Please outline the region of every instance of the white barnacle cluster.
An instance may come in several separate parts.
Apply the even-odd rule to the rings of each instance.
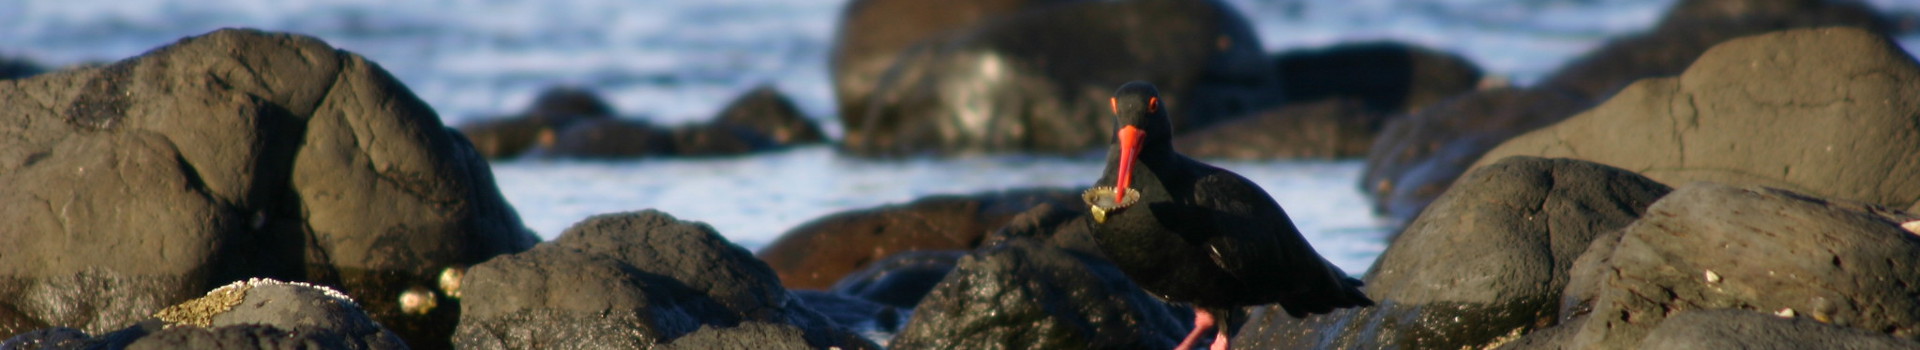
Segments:
[[[267,278],[259,278],[255,277],[245,281],[237,281],[226,286],[221,287],[220,289],[231,288],[241,286],[254,287],[266,285],[289,285],[309,288],[321,291],[326,296],[339,300],[348,304],[357,306],[357,303],[349,296],[339,291],[326,286],[311,284],[303,282],[291,282],[283,281]]]

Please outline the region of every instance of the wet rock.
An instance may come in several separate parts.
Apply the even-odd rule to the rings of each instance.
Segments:
[[[1111,263],[1050,246],[1031,238],[1011,238],[994,246],[984,247],[961,259],[956,269],[917,307],[909,324],[892,342],[890,349],[1077,349],[1100,348],[1170,348],[1188,331],[1177,319],[1175,309],[1145,293]]]
[[[402,313],[398,300],[404,291],[426,288],[430,296],[440,271],[527,248],[537,241],[498,192],[485,162],[465,139],[441,125],[435,113],[377,65],[309,37],[229,28],[190,38],[107,66],[69,70],[0,82],[0,116],[0,183],[0,223],[0,235],[13,243],[0,246],[0,311],[0,325],[66,327],[97,334],[124,327],[166,306],[231,281],[267,277],[329,285],[359,297],[365,312],[418,348],[443,348],[457,313],[457,299],[438,303],[455,307],[421,315]],[[29,329],[0,329],[8,337]]]
[[[1057,4],[1082,2],[1086,0],[968,0],[946,1],[896,0],[849,0],[841,14],[830,54],[830,68],[839,110],[844,116],[863,109],[882,76],[906,49],[941,34],[973,27],[981,22]]]
[[[234,283],[208,292],[206,296],[171,306],[154,314],[154,318],[97,338],[90,338],[84,333],[70,328],[54,328],[28,333],[7,341],[5,348],[94,349],[177,349],[196,348],[302,349],[309,348],[342,349],[409,349],[404,342],[373,320],[349,297],[329,288],[267,279],[256,279]]]
[[[613,119],[615,112],[598,94],[585,88],[569,86],[558,86],[549,88],[539,94],[531,106],[521,114],[468,123],[459,127],[459,131],[470,138],[482,155],[491,158],[509,158],[537,148],[550,146],[558,139],[556,133],[582,121],[601,121]]]
[[[675,152],[674,136],[669,131],[640,120],[616,119],[610,118],[578,121],[555,133],[550,147],[533,151],[535,155],[547,157],[602,158],[629,158],[656,155],[667,155]]]
[[[876,302],[861,297],[826,291],[797,290],[792,292],[797,299],[843,328],[863,336],[868,340],[885,347],[893,337],[906,324],[911,313],[912,304],[904,308]]]
[[[1901,208],[1920,208],[1920,163],[1911,161],[1920,151],[1920,129],[1913,117],[1920,114],[1920,86],[1909,83],[1920,79],[1920,68],[1914,58],[1882,36],[1856,28],[1838,27],[1784,31],[1729,41],[1710,50],[1679,77],[1641,80],[1601,105],[1552,126],[1521,135],[1488,152],[1476,167],[1510,155],[1578,158],[1635,171],[1667,184],[1703,181],[1782,188],[1830,198],[1853,200]]]
[[[752,333],[759,339],[784,342],[762,344],[756,347],[794,346],[816,348],[835,346],[850,349],[875,347],[794,299],[780,284],[772,270],[704,224],[681,222],[664,213],[648,211],[595,216],[575,225],[553,241],[523,253],[504,256],[473,267],[463,281],[464,310],[453,342],[463,348],[498,349],[540,348],[545,344],[594,344],[612,347],[643,348],[686,340],[698,344],[729,340],[720,335],[698,335],[705,328],[736,328],[762,322],[771,326],[734,330],[715,330],[725,334]],[[799,336],[787,336],[788,330],[798,330]]]
[[[959,258],[966,253],[961,250],[935,250],[931,251],[907,251],[894,254],[849,274],[838,281],[829,291],[901,308],[912,308],[953,269]]]
[[[1280,96],[1272,69],[1248,23],[1231,7],[1215,1],[1145,0],[1062,4],[1002,18],[938,37],[906,51],[888,70],[865,103],[841,109],[846,135],[841,148],[853,154],[867,156],[944,155],[992,152],[1038,152],[1076,154],[1106,145],[1112,134],[1109,100],[1118,85],[1139,79],[1157,84],[1177,130],[1193,129],[1279,103]]]
[[[1328,99],[1319,101],[1285,105],[1258,113],[1215,124],[1201,129],[1179,134],[1174,140],[1176,148],[1183,154],[1194,157],[1254,160],[1258,159],[1331,158],[1353,157],[1367,154],[1375,136],[1387,122],[1389,115],[1373,111],[1356,99]]]
[[[1563,314],[1589,314],[1584,323],[1564,325],[1578,330],[1567,339],[1567,348],[1619,348],[1679,340],[1642,343],[1656,329],[1681,320],[1675,316],[1690,310],[1735,309],[1811,319],[1832,325],[1867,330],[1913,340],[1920,332],[1920,301],[1911,296],[1920,294],[1920,274],[1905,263],[1920,255],[1920,238],[1898,226],[1919,216],[1864,203],[1826,200],[1788,191],[1756,187],[1737,187],[1699,182],[1681,187],[1648,208],[1642,219],[1625,228],[1612,251],[1595,251],[1588,254],[1608,254],[1595,260],[1584,257],[1576,265],[1591,262],[1599,266],[1575,269],[1562,306]],[[1674,324],[1676,335],[1715,330]]]
[[[909,203],[838,213],[811,221],[783,234],[758,252],[757,256],[778,271],[782,283],[793,289],[827,289],[848,274],[899,252],[926,250],[969,250],[974,248],[987,233],[1007,223],[1011,217],[1040,203],[1054,203],[1065,206],[1079,205],[1078,191],[1059,189],[1027,189],[969,195],[943,195],[927,197]]]
[[[1590,103],[1571,94],[1549,89],[1495,88],[1468,93],[1436,104],[1412,115],[1389,120],[1367,152],[1367,164],[1362,176],[1362,189],[1373,197],[1376,211],[1403,222],[1409,221],[1449,187],[1462,174],[1488,151],[1509,139],[1532,130],[1547,126],[1574,115],[1588,107]]]
[[[1361,42],[1341,44],[1323,48],[1283,52],[1276,55],[1274,63],[1289,101],[1309,101],[1344,98],[1361,100],[1369,111],[1385,114],[1407,114],[1416,112],[1428,105],[1479,88],[1484,74],[1477,65],[1459,55],[1399,42]]]
[[[1786,29],[1831,26],[1854,26],[1885,34],[1892,30],[1892,25],[1867,4],[1854,1],[1822,0],[1684,0],[1676,3],[1654,28],[1645,33],[1618,38],[1560,68],[1542,81],[1541,86],[1567,90],[1589,99],[1605,99],[1638,79],[1678,75],[1711,47],[1731,39]]]
[[[1560,318],[1559,301],[1574,261],[1598,234],[1626,226],[1641,215],[1647,206],[1670,190],[1664,185],[1620,169],[1575,160],[1514,157],[1472,172],[1395,238],[1365,278],[1367,295],[1380,303],[1376,307],[1339,310],[1330,314],[1293,319],[1277,306],[1257,307],[1234,344],[1254,348],[1409,348],[1436,349],[1480,348],[1509,336],[1553,324]]]
[[[1737,310],[1706,310],[1682,312],[1652,331],[1639,345],[1640,349],[1802,349],[1825,348],[1858,349],[1920,349],[1920,342],[1865,330],[1836,326],[1805,318],[1785,318],[1758,312]]]

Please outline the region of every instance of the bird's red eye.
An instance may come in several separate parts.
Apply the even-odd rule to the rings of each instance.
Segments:
[[[1110,98],[1110,106],[1112,110],[1115,115],[1118,115],[1117,102],[1117,98]]]
[[[1157,112],[1158,102],[1157,97],[1150,97],[1147,109],[1148,113],[1153,113]]]

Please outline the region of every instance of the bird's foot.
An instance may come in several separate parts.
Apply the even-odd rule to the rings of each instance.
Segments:
[[[1194,325],[1193,329],[1175,349],[1178,350],[1185,350],[1192,349],[1206,332],[1215,328],[1216,322],[1215,316],[1203,309],[1196,308]],[[1224,350],[1224,341],[1216,341],[1212,348],[1216,350]],[[1222,332],[1220,337],[1225,337]]]
[[[1229,339],[1227,333],[1227,327],[1220,327],[1215,340],[1209,350],[1230,350]]]

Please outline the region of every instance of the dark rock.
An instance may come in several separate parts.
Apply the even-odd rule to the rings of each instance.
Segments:
[[[45,69],[33,62],[27,59],[0,55],[0,80],[24,78],[43,73]]]
[[[1702,181],[1782,188],[1821,196],[1903,208],[1920,207],[1920,162],[1913,161],[1920,150],[1920,125],[1913,118],[1920,113],[1920,84],[1920,63],[1882,36],[1853,27],[1785,31],[1728,41],[1707,52],[1680,77],[1641,80],[1599,106],[1554,125],[1512,139],[1482,157],[1476,167],[1510,155],[1577,158],[1637,171],[1662,183],[1675,184]]]
[[[757,322],[744,322],[736,326],[723,328],[703,325],[699,330],[674,340],[670,343],[660,345],[652,348],[664,350],[685,349],[693,350],[708,349],[741,349],[800,350],[819,349],[820,347],[809,346],[804,336],[804,331],[792,325]]]
[[[1893,27],[1867,4],[1855,1],[1823,0],[1684,0],[1676,3],[1653,29],[1645,33],[1618,38],[1562,67],[1542,81],[1541,86],[1568,90],[1586,98],[1598,100],[1606,99],[1625,86],[1639,79],[1678,75],[1712,46],[1731,39],[1786,29],[1844,25],[1862,27],[1878,33],[1888,33]]]
[[[1183,154],[1194,157],[1235,159],[1340,158],[1365,155],[1388,118],[1387,114],[1371,111],[1357,99],[1328,99],[1314,102],[1291,104],[1208,126],[1202,129],[1179,134],[1175,140],[1175,147]]]
[[[69,328],[53,328],[27,333],[8,341],[4,348],[93,349],[200,349],[227,348],[264,349],[409,349],[400,339],[370,318],[347,296],[331,289],[303,284],[264,279],[256,279],[232,284],[211,291],[203,297],[172,306],[155,314],[156,318],[97,338],[89,338],[85,333]]]
[[[1886,334],[1833,325],[1806,318],[1785,318],[1751,311],[1723,310],[1683,311],[1649,333],[1637,348],[1653,350],[1668,349],[1814,349],[1818,348],[1837,349],[1920,349],[1920,342],[1892,337]]]
[[[1105,259],[1105,253],[1094,240],[1093,235],[1094,227],[1087,207],[1082,203],[1041,203],[1011,218],[1005,225],[988,236],[981,246],[997,245],[1004,240],[1014,238],[1029,238],[1042,241],[1051,246],[1065,249],[1077,254]]]
[[[967,0],[945,1],[897,0],[849,0],[841,15],[833,43],[830,61],[830,68],[840,113],[845,117],[863,109],[884,72],[893,65],[903,50],[944,33],[961,30],[992,19],[1057,4],[1087,1],[1083,0]]]
[[[486,163],[464,138],[442,126],[433,111],[377,65],[309,37],[244,30],[222,30],[194,37],[107,66],[63,71],[0,83],[0,135],[0,190],[0,234],[16,244],[0,244],[0,305],[0,315],[30,320],[0,320],[0,324],[75,328],[96,334],[124,327],[162,308],[223,284],[256,276],[332,285],[361,298],[365,312],[418,348],[444,348],[457,315],[457,299],[440,303],[453,306],[421,315],[402,312],[398,300],[405,291],[423,289],[431,296],[441,271],[528,248],[537,240],[498,193]],[[30,329],[0,329],[0,335],[9,336]]]
[[[1365,278],[1368,297],[1381,302],[1376,307],[1341,310],[1331,314],[1293,319],[1277,306],[1258,307],[1234,344],[1251,348],[1404,348],[1435,349],[1480,348],[1526,331],[1554,324],[1559,318],[1559,300],[1575,258],[1585,252],[1596,235],[1628,225],[1669,188],[1625,170],[1574,160],[1515,157],[1472,172],[1396,237]]]
[[[553,146],[560,130],[567,129],[576,122],[613,119],[615,114],[612,108],[593,91],[578,87],[556,86],[543,91],[528,109],[520,114],[469,123],[459,126],[459,131],[470,138],[482,155],[491,158],[509,158],[537,148]]]
[[[1468,93],[1439,103],[1410,116],[1391,119],[1374,140],[1367,154],[1367,165],[1362,175],[1362,189],[1373,196],[1377,211],[1403,222],[1409,221],[1442,193],[1477,160],[1489,150],[1518,135],[1556,123],[1587,108],[1591,103],[1567,93],[1548,89],[1495,88]]]
[[[791,291],[797,299],[841,327],[864,336],[869,340],[883,346],[906,324],[911,313],[912,305],[902,308],[876,302],[859,297],[834,292],[805,290]]]
[[[953,269],[959,258],[966,253],[961,250],[932,250],[928,251],[907,251],[894,254],[847,275],[837,282],[829,291],[856,297],[900,308],[912,308]]]
[[[704,224],[681,222],[664,213],[646,211],[595,216],[568,229],[558,238],[524,253],[504,256],[473,267],[463,282],[464,308],[454,342],[462,348],[503,349],[539,348],[549,344],[593,344],[611,347],[644,348],[690,336],[705,327],[730,328],[765,322],[776,326],[723,332],[747,332],[782,341],[803,340],[762,346],[840,347],[851,349],[875,347],[798,302],[780,284],[772,270]],[[724,337],[704,335],[689,340],[701,345]],[[799,337],[779,336],[791,328],[798,328]]]
[[[1589,314],[1583,323],[1565,325],[1577,329],[1564,346],[1572,348],[1628,348],[1640,343],[1657,328],[1683,321],[1674,316],[1690,310],[1733,309],[1783,314],[1910,339],[1920,336],[1920,290],[1920,274],[1907,263],[1920,255],[1920,237],[1899,226],[1920,217],[1866,203],[1826,200],[1781,190],[1697,182],[1678,189],[1649,207],[1642,219],[1625,228],[1613,250],[1588,252],[1608,255],[1595,259],[1582,258],[1577,264],[1596,263],[1598,268],[1575,268],[1562,307],[1562,314]],[[1715,329],[1676,325],[1675,336]]]
[[[1212,0],[1142,0],[1063,4],[1009,16],[927,41],[903,54],[881,80],[866,103],[841,109],[846,135],[841,149],[863,156],[940,155],[989,152],[1041,152],[1075,154],[1106,145],[1112,134],[1109,100],[1116,86],[1139,79],[1157,84],[1178,130],[1193,129],[1279,103],[1278,84],[1250,26],[1232,7]]]
[[[828,288],[848,274],[899,252],[926,250],[969,250],[978,245],[987,233],[1007,223],[1010,218],[1040,203],[1053,203],[1065,206],[1081,206],[1078,191],[1059,189],[1028,189],[970,195],[942,195],[923,198],[910,203],[837,213],[811,221],[783,234],[758,252],[757,256],[778,271],[781,280],[788,288],[824,290]]]
[[[1341,44],[1323,48],[1282,52],[1275,57],[1274,62],[1289,101],[1311,101],[1329,99],[1358,99],[1371,111],[1383,114],[1410,114],[1439,101],[1477,89],[1481,84],[1483,72],[1476,64],[1458,55],[1399,42],[1363,42]]]
[[[817,124],[798,109],[789,98],[771,85],[761,85],[749,91],[727,104],[712,124],[742,129],[757,135],[771,144],[767,148],[824,142],[826,137]]]
[[[961,259],[956,269],[916,309],[908,326],[892,341],[890,349],[1043,349],[1170,348],[1186,333],[1186,326],[1177,320],[1175,309],[1148,295],[1109,262],[1069,252],[1030,238],[1010,238],[994,246],[984,247]]]
[[[551,147],[535,150],[534,154],[545,157],[624,158],[671,154],[675,151],[674,134],[641,120],[614,119],[579,120],[553,134]]]

